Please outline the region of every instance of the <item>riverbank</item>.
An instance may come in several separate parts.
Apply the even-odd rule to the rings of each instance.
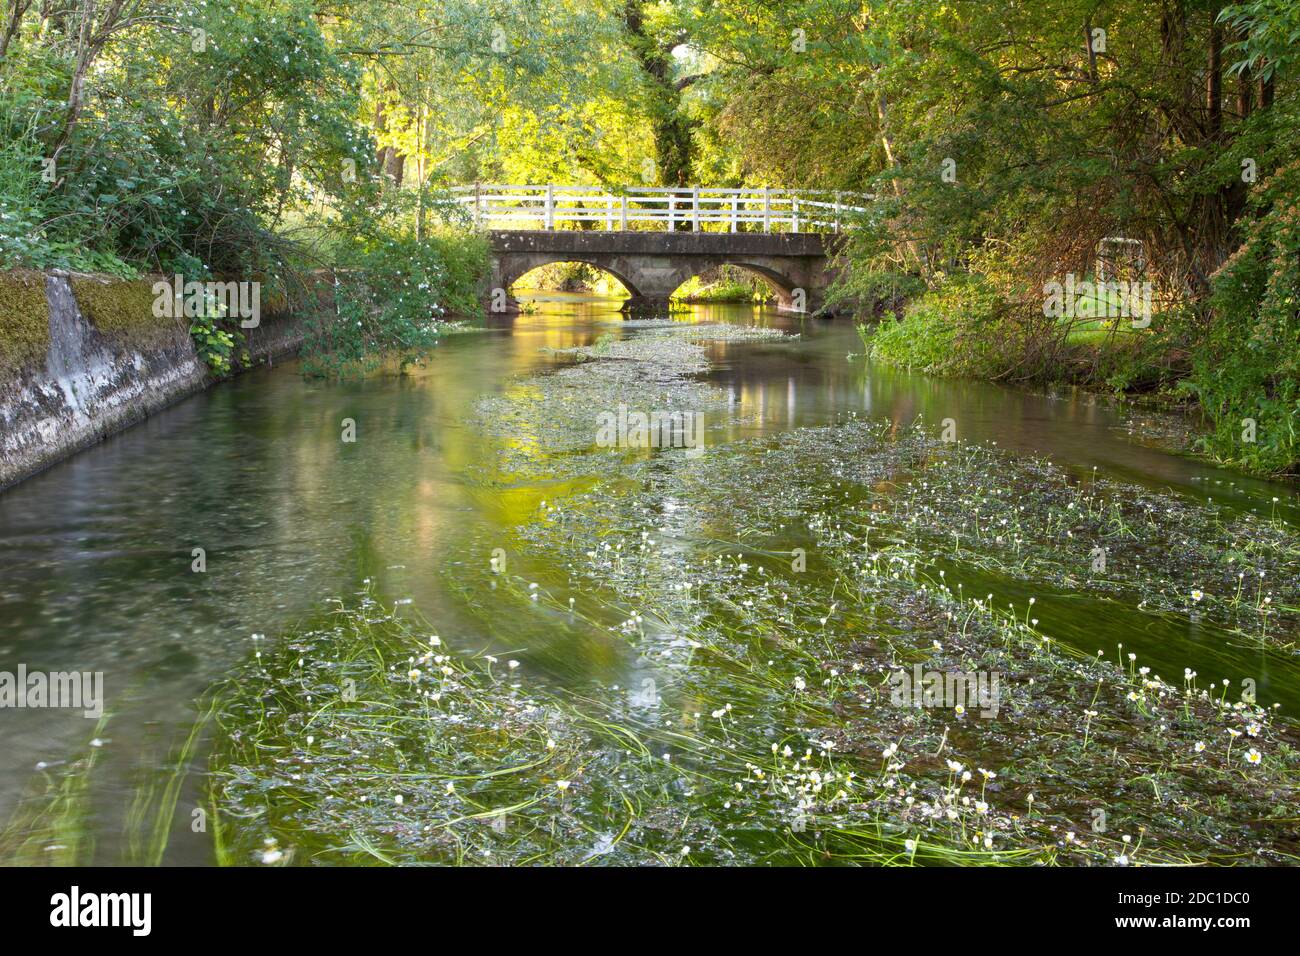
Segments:
[[[762,279],[736,266],[723,266],[693,277],[677,291],[677,299],[687,304],[766,303],[776,300],[776,294]]]
[[[1216,294],[1203,300],[1166,295],[1154,310],[1149,283],[1144,298],[1094,281],[1076,282],[1072,275],[1055,303],[1047,290],[1061,286],[1045,283],[1043,297],[1000,274],[996,279],[976,273],[939,276],[925,289],[913,278],[910,299],[882,278],[882,290],[873,290],[878,321],[857,324],[866,352],[879,360],[934,375],[972,378],[1030,387],[1074,386],[1155,407],[1174,408],[1201,416],[1209,427],[1195,438],[1196,453],[1255,475],[1294,478],[1300,475],[1300,452],[1295,425],[1298,413],[1296,361],[1300,353],[1300,328],[1290,307],[1278,307],[1259,323],[1249,305],[1260,290],[1246,287],[1235,273],[1245,267],[1236,262],[1215,275]],[[855,277],[854,284],[871,289],[871,278]],[[1283,283],[1267,299],[1286,298]]]

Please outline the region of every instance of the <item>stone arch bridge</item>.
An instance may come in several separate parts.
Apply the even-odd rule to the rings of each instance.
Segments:
[[[582,262],[613,275],[631,294],[625,308],[665,309],[672,294],[691,277],[721,265],[738,266],[767,282],[782,309],[814,313],[823,307],[825,291],[838,273],[834,261],[843,228],[868,211],[865,206],[846,204],[845,199],[860,201],[859,194],[831,194],[769,189],[637,188],[611,193],[597,187],[520,186],[459,187],[453,194],[479,228],[486,228],[491,252],[491,268],[485,292],[490,304],[512,306],[508,289],[528,271],[556,262]],[[555,228],[568,222],[577,228]]]
[[[825,291],[835,274],[822,234],[801,234],[571,231],[493,231],[488,234],[492,256],[488,290],[508,290],[521,276],[538,267],[557,262],[582,262],[612,274],[630,293],[625,309],[665,309],[672,294],[692,277],[717,266],[733,265],[761,277],[775,293],[780,309],[813,312],[821,308]]]

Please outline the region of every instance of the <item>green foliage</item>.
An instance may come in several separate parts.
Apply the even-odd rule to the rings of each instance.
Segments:
[[[612,297],[623,297],[627,295],[625,287],[611,274],[585,262],[571,261],[550,263],[531,270],[517,280],[513,286],[517,289],[529,289],[584,293]]]
[[[1222,9],[1218,16],[1218,21],[1232,27],[1239,39],[1227,46],[1227,53],[1240,58],[1232,64],[1231,71],[1238,74],[1246,73],[1262,79],[1272,79],[1280,66],[1285,69],[1296,63],[1300,41],[1300,7],[1291,0],[1250,0],[1250,2],[1230,4]]]
[[[260,0],[193,7],[163,2],[148,5],[153,15],[107,32],[111,39],[94,54],[74,42],[78,17],[96,17],[93,6],[48,21],[42,34],[20,33],[0,66],[0,265],[130,274],[187,271],[181,264],[196,260],[206,272],[238,276],[283,270],[289,245],[272,231],[281,210],[304,195],[303,171],[324,188],[338,188],[342,157],[354,157],[363,172],[373,153],[358,121],[360,75],[331,52],[308,0]],[[88,77],[78,113],[67,108],[73,72],[81,56],[86,56]]]
[[[734,168],[769,184],[869,191],[877,197],[841,252],[846,269],[828,301],[865,311],[901,313],[871,335],[874,354],[926,370],[1025,382],[1063,380],[1110,388],[1167,390],[1178,377],[1191,375],[1179,394],[1199,399],[1215,425],[1210,450],[1256,471],[1295,470],[1296,349],[1286,226],[1268,211],[1295,205],[1296,183],[1277,179],[1263,202],[1261,184],[1291,159],[1300,126],[1295,77],[1300,8],[1288,0],[1257,0],[1225,4],[1063,1],[1046,4],[989,4],[887,0],[865,6],[848,0],[798,0],[778,6],[719,0],[706,5],[680,4],[683,19],[716,61],[708,82],[708,150],[732,156]],[[1155,313],[1151,330],[1043,319],[1045,284],[1093,274],[1103,240],[1118,237],[1140,243],[1141,255],[1121,266],[1125,278],[1151,282]],[[1260,440],[1243,448],[1241,418],[1259,419]],[[1207,106],[1207,88],[1220,94]]]
[[[898,321],[884,320],[870,338],[870,349],[874,356],[903,366],[940,374],[987,375],[994,373],[1002,356],[991,345],[998,341],[998,331],[1004,331],[1001,306],[996,291],[980,278],[960,275],[950,278],[944,277],[937,287],[912,302]]]
[[[896,320],[885,319],[869,337],[870,355],[904,367],[939,373],[945,371],[956,358],[951,347],[956,338],[956,330],[943,314],[931,303],[923,299],[909,305],[901,317]]]
[[[738,267],[723,266],[706,273],[694,276],[680,287],[674,294],[674,298],[693,303],[757,302],[766,302],[775,298],[771,288],[763,279]]]
[[[1245,163],[1265,182],[1289,161],[1300,127],[1295,80],[1300,14],[1290,0],[1162,4],[1057,0],[1046,4],[833,0],[756,4],[748,0],[492,0],[363,0],[327,7],[318,0],[237,0],[216,4],[147,0],[124,8],[71,1],[24,8],[0,64],[0,267],[258,279],[291,309],[318,269],[339,275],[336,318],[314,324],[308,366],[325,375],[371,367],[385,348],[409,363],[436,341],[436,317],[474,306],[471,295],[483,258],[437,190],[448,181],[569,181],[613,187],[641,181],[818,188],[875,194],[841,251],[842,277],[828,303],[901,316],[873,334],[873,352],[919,368],[1017,381],[1065,379],[1111,388],[1165,388],[1180,374],[1216,423],[1213,452],[1263,471],[1294,466],[1294,366],[1272,354],[1292,348],[1284,248],[1291,234],[1278,216],[1296,198],[1292,177],[1275,178],[1268,194],[1241,175]],[[1093,273],[1100,243],[1115,236],[1141,242],[1141,278],[1152,282],[1164,317],[1146,336],[1043,320],[1043,284]],[[1233,418],[1259,417],[1259,446],[1239,449],[1229,440]],[[195,333],[222,366],[220,328],[200,324]],[[1219,62],[1220,99],[1207,107],[1207,64]]]
[[[236,347],[243,349],[244,335],[226,322],[225,309],[211,294],[204,296],[201,312],[192,318],[188,331],[194,340],[199,356],[214,374],[220,377],[228,376],[232,372]],[[249,361],[248,351],[242,351],[241,358],[246,365]]]
[[[879,315],[889,312],[901,312],[906,303],[926,291],[926,284],[917,276],[906,272],[892,270],[887,262],[871,263],[872,251],[877,240],[868,234],[872,227],[868,226],[851,234],[842,255],[848,261],[857,263],[859,267],[845,270],[829,290],[826,299],[827,307],[838,310],[848,310],[861,315]]]
[[[481,237],[448,231],[417,238],[412,231],[360,234],[343,258],[347,266],[338,272],[335,293],[336,313],[324,309],[307,320],[304,350],[304,371],[313,376],[351,376],[375,369],[386,355],[395,355],[403,368],[415,362],[436,345],[441,333],[437,322],[451,314],[475,312],[478,280],[486,270],[487,246]]]
[[[183,0],[148,0],[124,8],[71,0],[66,5],[14,7],[15,29],[0,57],[0,268],[64,269],[133,278],[143,273],[262,282],[264,298],[286,309],[313,308],[312,276],[322,269],[339,275],[338,322],[315,325],[309,366],[326,373],[373,365],[377,350],[393,348],[408,362],[436,339],[435,319],[453,310],[478,311],[473,292],[486,258],[476,240],[437,231],[447,224],[466,226],[438,196],[439,183],[494,178],[622,183],[635,178],[647,150],[649,125],[636,106],[646,77],[628,52],[621,4],[573,4],[563,0],[411,0],[398,6],[364,0],[338,7],[311,0],[249,0],[195,5]],[[229,372],[240,334],[207,312],[193,323],[195,342],[214,371]]]
[[[1215,426],[1206,443],[1209,452],[1262,473],[1295,472],[1300,464],[1300,209],[1295,198],[1300,192],[1300,163],[1293,163],[1261,186],[1255,205],[1264,211],[1248,225],[1243,245],[1214,277],[1214,293],[1208,307],[1208,323],[1193,354],[1192,371],[1183,386],[1198,399]]]

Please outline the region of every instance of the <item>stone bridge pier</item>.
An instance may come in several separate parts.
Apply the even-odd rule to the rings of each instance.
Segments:
[[[830,234],[810,233],[543,230],[490,231],[491,267],[485,292],[491,309],[494,291],[498,304],[504,294],[507,310],[518,308],[508,294],[511,286],[530,270],[555,262],[583,262],[613,275],[631,294],[624,308],[666,310],[670,296],[690,278],[715,266],[737,266],[762,278],[774,292],[780,309],[813,313],[823,307],[825,290],[835,276],[832,245],[839,237]]]

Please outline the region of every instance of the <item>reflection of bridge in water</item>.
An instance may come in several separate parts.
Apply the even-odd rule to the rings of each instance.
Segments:
[[[454,197],[471,215],[477,227],[487,229],[493,258],[488,288],[500,304],[512,284],[530,270],[555,262],[583,262],[613,275],[629,292],[628,308],[666,308],[670,296],[692,276],[721,265],[733,265],[758,275],[772,288],[782,309],[811,312],[821,307],[825,290],[836,274],[832,261],[840,233],[867,211],[864,194],[769,189],[681,188],[635,188],[613,193],[599,187],[479,186],[456,188]]]

